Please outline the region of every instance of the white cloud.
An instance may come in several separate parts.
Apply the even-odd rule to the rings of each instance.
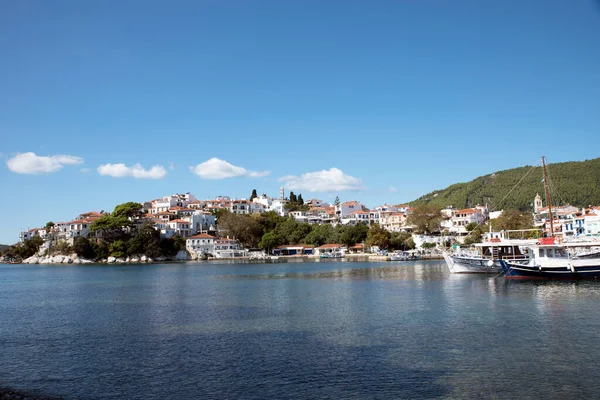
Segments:
[[[277,180],[283,181],[286,188],[292,190],[304,190],[310,192],[354,191],[358,191],[364,189],[360,180],[352,176],[344,174],[340,169],[336,168],[330,168],[332,169],[306,173],[299,176],[285,176]]]
[[[129,167],[122,163],[114,164],[108,164],[97,166],[97,172],[101,175],[116,177],[130,177],[142,179],[159,179],[164,178],[167,174],[166,169],[160,165],[156,165],[147,170],[142,167],[139,163]]]
[[[263,171],[261,172],[248,170],[242,167],[232,165],[226,161],[216,158],[212,158],[202,163],[189,168],[196,175],[203,179],[222,179],[235,177],[246,176],[255,178],[262,177],[269,175],[270,171]]]
[[[389,191],[393,193],[397,193],[398,191],[398,189],[394,187],[390,186],[389,189]]]
[[[80,157],[68,155],[38,156],[32,152],[27,152],[25,153],[19,153],[7,161],[7,166],[11,171],[22,174],[39,174],[55,172],[63,168],[64,165],[80,164],[84,160]]]

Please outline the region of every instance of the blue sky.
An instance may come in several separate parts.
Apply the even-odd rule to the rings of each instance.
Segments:
[[[247,198],[253,188],[276,196],[281,185],[309,197],[355,199],[369,206],[410,201],[427,192],[491,172],[535,163],[544,154],[551,163],[600,157],[600,7],[597,1],[577,0],[464,1],[460,0],[330,1],[87,1],[5,2],[0,13],[0,179],[3,187],[0,206],[5,212],[0,243],[16,242],[19,230],[70,219],[82,212],[105,209],[129,200],[141,201],[188,190],[203,199],[223,195]]]

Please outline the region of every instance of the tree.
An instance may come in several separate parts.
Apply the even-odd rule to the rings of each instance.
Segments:
[[[429,249],[437,247],[435,243],[427,242],[426,242],[422,244],[421,247],[425,249]]]
[[[115,240],[109,247],[110,254],[111,256],[119,258],[126,257],[127,253],[127,247],[126,243],[122,240]]]
[[[528,229],[532,228],[533,224],[533,218],[531,213],[524,213],[517,210],[511,209],[507,209],[509,210],[504,210],[498,218],[490,220],[490,225],[491,223],[493,231]]]
[[[126,203],[120,204],[115,207],[112,216],[117,217],[115,218],[121,217],[130,218],[139,215],[142,211],[143,207],[142,204],[134,202],[128,202]]]
[[[265,234],[261,239],[258,246],[268,252],[270,252],[270,251],[281,243],[281,239],[276,233],[272,231]]]
[[[414,226],[414,232],[419,233],[426,233],[426,234],[439,231],[441,222],[443,218],[441,213],[441,209],[435,206],[427,204],[422,204],[414,207],[413,211],[409,215],[407,219],[407,223]]]
[[[250,215],[234,214],[227,212],[228,213],[223,213],[219,221],[219,230],[236,239],[245,246],[253,248],[257,247],[263,233],[263,228],[258,219],[253,217]]]
[[[310,233],[305,237],[303,243],[313,245],[317,247],[329,243],[335,243],[335,236],[336,234],[332,225],[328,224],[321,225],[314,225],[312,228]]]
[[[336,230],[337,235],[336,240],[337,243],[344,244],[350,246],[354,245],[358,243],[361,243],[367,238],[370,227],[364,224],[359,224],[355,225],[337,225]]]
[[[50,221],[46,223],[45,228],[48,231],[52,229],[55,225],[54,222]]]
[[[389,244],[390,242],[390,248],[400,250],[407,250],[411,248],[409,245],[408,241],[412,239],[412,234],[405,232],[392,232],[390,236]],[[414,249],[414,241],[412,247]]]
[[[336,197],[333,204],[336,206],[339,206],[340,205],[340,201],[339,196],[336,196]]]
[[[309,224],[296,222],[291,216],[276,226],[275,231],[284,243],[281,244],[296,244],[301,243],[310,232],[311,228]]]
[[[92,223],[90,227],[91,232],[101,232],[103,237],[110,241],[115,238],[124,235],[123,228],[132,226],[132,222],[123,215],[119,216],[105,214],[99,218]]]
[[[283,222],[286,219],[277,213],[273,211],[267,211],[261,215],[261,219],[260,222],[263,228],[263,235],[276,229],[279,224]]]
[[[292,203],[297,203],[297,198],[293,191],[290,191],[289,196],[289,201]]]
[[[297,198],[297,203],[302,206],[303,204],[304,206],[304,201],[302,197],[302,194],[299,194]]]
[[[377,246],[381,249],[385,249],[389,246],[390,232],[384,229],[378,224],[372,224],[368,232],[366,240],[369,246]]]
[[[475,222],[472,222],[465,226],[466,231],[469,232],[471,232],[472,231],[480,225]]]
[[[160,242],[160,233],[156,230],[152,224],[148,223],[142,225],[134,237],[130,239],[127,243],[128,255],[141,254],[148,255],[148,250],[149,246],[152,250],[158,249],[158,245]]]
[[[108,257],[109,255],[109,250],[110,252],[109,246],[107,242],[103,240],[98,240],[100,241],[92,242],[92,246],[97,259],[104,259]]]
[[[96,254],[92,245],[88,238],[80,237],[76,237],[74,241],[73,247],[73,251],[80,257],[90,260],[94,260],[96,258]]]
[[[251,203],[253,199],[257,197],[257,193],[256,189],[253,189],[249,200]]]

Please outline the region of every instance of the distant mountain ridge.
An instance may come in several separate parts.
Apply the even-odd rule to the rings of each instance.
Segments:
[[[544,192],[543,173],[541,166],[525,166],[517,168],[505,170],[478,177],[469,182],[453,184],[444,189],[434,191],[418,198],[409,204],[414,205],[428,203],[444,208],[450,206],[457,208],[464,208],[487,204],[491,211],[512,208],[524,211],[533,209],[532,204],[536,194],[540,194],[546,203]],[[600,205],[600,158],[577,162],[565,162],[547,165],[552,203],[554,205],[570,204],[577,207],[586,207],[590,205]],[[522,179],[519,185],[514,187]]]

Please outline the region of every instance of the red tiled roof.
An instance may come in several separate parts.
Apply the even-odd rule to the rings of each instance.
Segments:
[[[318,247],[318,249],[338,248],[343,247],[343,245],[339,244],[325,244],[323,245]]]
[[[293,245],[280,245],[276,247],[277,249],[292,248],[314,248],[314,245],[295,244]]]
[[[472,209],[463,209],[455,212],[455,214],[471,214],[476,212],[479,211],[479,210],[471,208]]]
[[[216,237],[205,233],[203,233],[201,234],[196,235],[186,238],[189,239],[217,239]]]
[[[190,223],[190,222],[185,220],[179,219],[176,219],[174,220],[169,221],[172,223],[174,222],[175,223]]]

